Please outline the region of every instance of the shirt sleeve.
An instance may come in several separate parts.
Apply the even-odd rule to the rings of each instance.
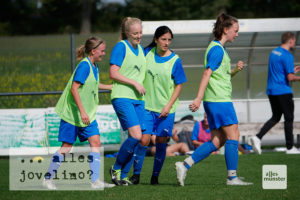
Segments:
[[[286,75],[291,73],[294,74],[294,59],[292,55],[290,54],[288,54],[285,59],[282,60],[283,64],[285,68]]]
[[[172,79],[174,80],[175,84],[176,85],[181,84],[187,81],[185,73],[183,69],[182,63],[180,58],[178,58],[174,64],[172,71]]]
[[[73,82],[74,81],[81,83],[83,86],[85,82],[89,75],[90,71],[90,67],[88,63],[86,62],[81,62],[76,69],[75,74],[73,78]]]
[[[199,126],[199,122],[196,122],[194,125],[194,126],[191,139],[193,140],[197,140],[198,141]]]
[[[114,46],[114,47],[111,53],[110,60],[110,64],[113,65],[113,64],[119,66],[120,68],[122,64],[125,57],[126,49],[125,45],[123,44],[125,43],[119,42]]]
[[[223,47],[217,46],[215,46],[211,48],[207,55],[207,66],[206,64],[205,68],[209,68],[213,71],[217,70],[221,64],[223,59],[224,52],[222,48]]]

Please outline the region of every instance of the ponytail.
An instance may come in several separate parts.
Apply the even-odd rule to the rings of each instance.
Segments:
[[[84,57],[84,45],[80,45],[76,50],[76,60],[78,61],[83,59]]]
[[[222,38],[223,32],[224,34],[224,29],[227,28],[231,27],[235,22],[239,22],[238,21],[235,17],[228,15],[224,13],[221,13],[217,18],[215,25],[214,23],[213,33],[215,37],[217,40],[221,40]]]
[[[79,61],[83,59],[85,54],[86,52],[86,54],[90,54],[90,52],[94,49],[98,48],[103,42],[104,44],[104,41],[100,38],[95,37],[91,36],[93,37],[89,37],[86,41],[84,45],[80,45],[76,50],[76,60]]]

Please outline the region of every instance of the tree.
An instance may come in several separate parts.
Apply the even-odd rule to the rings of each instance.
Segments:
[[[81,26],[80,33],[83,34],[90,34],[91,32],[91,19],[92,5],[92,1],[90,0],[82,0],[82,11]]]

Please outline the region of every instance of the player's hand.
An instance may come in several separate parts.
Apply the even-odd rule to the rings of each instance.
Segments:
[[[165,105],[162,109],[160,113],[159,118],[163,117],[167,117],[171,109],[172,108],[168,105]]]
[[[244,66],[244,65],[243,61],[238,61],[237,65],[236,66],[236,70],[239,71],[243,70]]]
[[[89,117],[86,112],[85,112],[81,114],[81,118],[83,123],[87,125],[91,124],[90,123],[90,121]]]
[[[142,87],[144,86],[136,82],[136,84],[134,86],[139,93],[141,95],[145,95],[146,91],[144,87]]]
[[[199,109],[201,102],[201,100],[196,98],[197,99],[193,99],[195,100],[189,105],[189,109],[193,112],[197,111]]]
[[[296,73],[300,71],[300,65],[296,66],[294,68],[294,73]]]

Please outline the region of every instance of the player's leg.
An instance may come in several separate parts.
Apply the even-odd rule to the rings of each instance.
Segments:
[[[49,167],[43,183],[44,187],[48,189],[56,189],[56,187],[52,179],[54,179],[53,178],[57,172],[61,164],[61,163],[64,159],[64,155],[68,153],[71,149],[73,145],[73,144],[76,140],[78,128],[68,123],[63,120],[61,120],[60,124],[58,140],[63,143],[62,144],[61,148],[56,152],[54,154],[49,165]]]
[[[249,185],[253,183],[242,181],[237,175],[238,157],[239,157],[238,150],[239,137],[240,135],[237,124],[232,124],[227,126],[222,126],[221,129],[226,137],[227,138],[225,144],[225,158],[227,169],[228,174],[227,179],[227,185]]]
[[[156,145],[155,143],[156,150],[154,158],[154,162],[152,175],[150,184],[154,185],[158,184],[158,178],[162,168],[165,160],[166,154],[167,143],[169,138],[172,137],[173,126],[175,118],[175,113],[169,113],[167,117],[163,117],[159,118],[159,113],[155,113],[156,117],[155,129],[156,137]]]
[[[176,161],[175,166],[177,173],[177,178],[179,185],[184,186],[184,183],[187,172],[193,165],[199,162],[207,157],[213,152],[220,148],[220,147],[224,145],[225,139],[225,135],[219,130],[215,129],[211,131],[212,136],[212,140],[205,143],[200,146],[195,150],[193,154],[184,160],[184,162],[177,162]]]
[[[153,134],[154,121],[155,119],[153,113],[150,111],[142,109],[136,109],[138,113],[138,114],[143,121],[141,121],[141,124],[144,124],[144,129],[142,138],[139,144],[137,145],[134,160],[134,172],[130,179],[130,181],[134,184],[138,184],[140,179],[140,175],[145,157],[146,155],[147,146],[149,145],[151,137],[151,134]]]
[[[270,95],[268,96],[271,107],[272,113],[272,117],[265,123],[256,136],[252,136],[250,139],[250,143],[253,147],[254,152],[258,154],[261,154],[261,140],[266,133],[274,126],[279,122],[282,115],[282,111],[280,107],[280,103],[278,97],[279,96],[274,96]]]
[[[124,141],[120,148],[119,153],[113,166],[110,171],[112,178],[113,182],[117,185],[122,185],[121,175],[121,171],[125,166],[131,160],[136,146],[139,142],[141,140],[142,134],[141,126],[140,121],[135,108],[137,104],[145,105],[143,101],[139,101],[127,99],[114,99],[112,102],[114,108],[116,112],[120,122],[123,130],[128,130],[129,137]]]
[[[294,118],[294,106],[293,95],[291,94],[286,94],[284,95],[280,95],[279,98],[280,103],[282,111],[283,111],[284,119],[284,126],[286,142],[287,151],[285,152],[288,154],[300,154],[300,151],[295,147],[294,146],[293,124]]]
[[[100,156],[100,149],[101,145],[99,133],[97,126],[93,129],[99,134],[89,134],[92,135],[88,137],[88,141],[89,141],[91,149],[91,151],[89,155],[89,160],[92,162],[89,162],[90,168],[93,173],[92,172],[91,179],[91,187],[95,189],[102,188],[110,188],[115,186],[114,184],[110,184],[100,180],[99,178],[100,168],[101,157]]]

